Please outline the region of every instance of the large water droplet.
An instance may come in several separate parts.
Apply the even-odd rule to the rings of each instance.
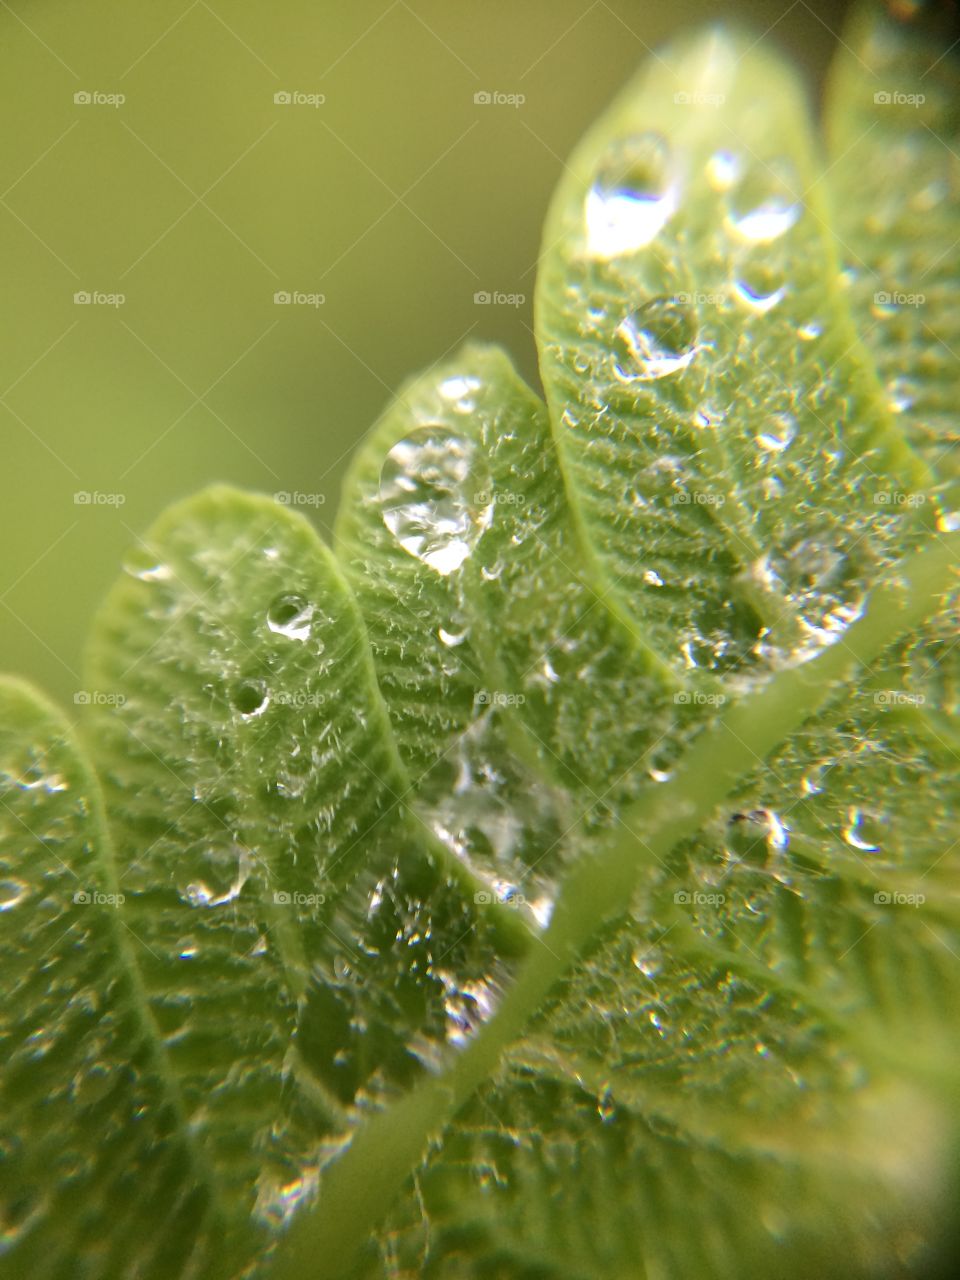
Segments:
[[[787,448],[794,438],[796,431],[796,421],[788,414],[777,414],[772,418],[766,431],[757,436],[757,442],[761,447],[769,452],[781,452]]]
[[[244,719],[250,719],[261,715],[268,707],[270,700],[269,694],[266,684],[260,680],[245,680],[237,683],[231,691],[231,703]]]
[[[649,244],[662,229],[677,207],[677,186],[670,173],[671,161],[669,146],[661,135],[650,132],[618,140],[610,148],[599,169],[585,201],[586,253],[593,258],[605,260],[635,251]]]
[[[882,818],[856,807],[851,807],[848,812],[848,821],[843,830],[843,837],[847,844],[858,851],[869,852],[879,852],[882,847],[882,840],[885,824]]]
[[[405,550],[444,577],[460,568],[491,521],[493,509],[488,473],[473,445],[438,424],[420,427],[390,449],[380,474],[379,499],[384,523]]]
[[[697,328],[694,314],[690,306],[676,298],[658,296],[628,315],[615,331],[629,358],[614,364],[614,372],[621,381],[652,381],[680,372],[691,363],[697,351]]]

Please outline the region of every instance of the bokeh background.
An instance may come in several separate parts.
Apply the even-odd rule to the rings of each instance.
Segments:
[[[255,489],[323,495],[307,512],[328,531],[348,457],[403,379],[473,337],[503,342],[531,383],[537,381],[531,305],[541,225],[552,188],[576,139],[653,48],[682,28],[719,20],[747,23],[796,59],[816,96],[847,7],[838,0],[718,3],[711,0],[355,0],[350,4],[301,0],[0,0],[0,549],[0,668],[35,678],[68,706],[79,687],[82,646],[91,616],[129,547],[166,504],[216,479]],[[476,305],[476,292],[523,295],[521,305]],[[277,292],[324,295],[323,305],[274,303]],[[474,103],[483,92],[524,96],[521,106]],[[77,492],[120,496],[112,502],[76,503]],[[77,293],[100,295],[97,303],[75,303]],[[276,93],[304,99],[278,105]]]

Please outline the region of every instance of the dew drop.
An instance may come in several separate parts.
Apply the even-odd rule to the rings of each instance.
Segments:
[[[937,515],[936,526],[938,531],[949,533],[960,531],[960,511],[942,511]]]
[[[797,331],[798,337],[803,341],[812,341],[821,335],[823,326],[816,322],[811,322],[807,324],[799,327]]]
[[[722,150],[713,154],[707,163],[706,170],[708,181],[713,189],[719,193],[724,193],[728,191],[736,180],[740,171],[740,163],[736,156],[730,151]]]
[[[251,719],[260,715],[268,708],[270,700],[268,691],[264,682],[259,680],[249,680],[238,683],[231,692],[231,699],[233,707],[246,719]]]
[[[660,974],[663,966],[663,955],[659,948],[655,947],[635,948],[632,957],[633,965],[647,978],[654,978]]]
[[[770,312],[786,295],[787,289],[781,278],[771,265],[757,258],[741,261],[732,285],[732,289],[735,300],[753,314],[760,315]]]
[[[616,331],[630,359],[625,370],[621,364],[614,364],[615,375],[624,382],[657,380],[684,370],[693,359],[697,349],[697,327],[691,307],[675,298],[657,297],[632,312],[621,322]]]
[[[438,424],[420,427],[390,449],[380,474],[379,499],[383,521],[403,549],[444,577],[460,568],[492,520],[493,505],[488,476],[471,443]]]
[[[864,852],[878,852],[883,848],[881,839],[884,823],[877,815],[871,814],[857,807],[851,807],[848,811],[848,821],[842,832],[845,842],[854,849]]]
[[[139,580],[147,582],[158,582],[170,580],[173,575],[169,566],[163,563],[153,556],[144,548],[133,548],[123,560],[123,569],[131,576]]]
[[[780,414],[773,417],[767,431],[757,436],[757,442],[761,447],[769,452],[782,452],[788,447],[795,437],[796,429],[796,422],[790,415]]]
[[[669,146],[661,135],[651,132],[619,139],[609,148],[587,196],[585,208],[586,252],[592,258],[606,260],[635,251],[649,244],[663,228],[677,207],[677,187],[670,174],[671,160]]]
[[[442,627],[438,627],[438,636],[442,643],[447,647],[457,647],[464,643],[469,633],[469,629],[466,628],[459,632],[448,631]]]
[[[785,159],[755,166],[737,185],[730,195],[730,209],[727,224],[732,233],[741,241],[752,244],[766,244],[779,238],[796,223],[802,211],[802,204],[794,193],[797,187],[797,179],[792,167]]]
[[[303,643],[310,637],[313,606],[301,596],[296,594],[282,594],[274,599],[269,607],[267,615],[267,625],[272,632]]]
[[[0,881],[0,911],[10,911],[26,898],[30,888],[26,883],[18,879],[5,879]]]

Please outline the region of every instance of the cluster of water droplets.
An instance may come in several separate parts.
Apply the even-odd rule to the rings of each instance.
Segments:
[[[384,524],[403,549],[443,577],[459,570],[492,520],[493,506],[488,468],[472,441],[441,424],[425,424],[414,429],[388,451],[380,475],[378,501]],[[452,379],[461,409],[471,394],[468,379]]]

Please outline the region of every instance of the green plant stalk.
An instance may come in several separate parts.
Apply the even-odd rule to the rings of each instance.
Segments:
[[[364,1123],[347,1151],[326,1175],[319,1205],[296,1222],[275,1253],[273,1280],[336,1280],[345,1275],[430,1141],[496,1069],[503,1054],[561,976],[606,919],[624,909],[644,867],[666,858],[677,842],[695,832],[742,778],[898,637],[923,623],[941,598],[960,578],[960,535],[938,537],[937,544],[907,559],[872,592],[866,612],[839,642],[808,663],[777,673],[761,690],[734,705],[693,744],[669,781],[649,788],[621,819],[622,830],[602,854],[577,866],[564,883],[551,926],[535,948],[496,1013],[441,1079],[426,1081],[398,1103]]]

